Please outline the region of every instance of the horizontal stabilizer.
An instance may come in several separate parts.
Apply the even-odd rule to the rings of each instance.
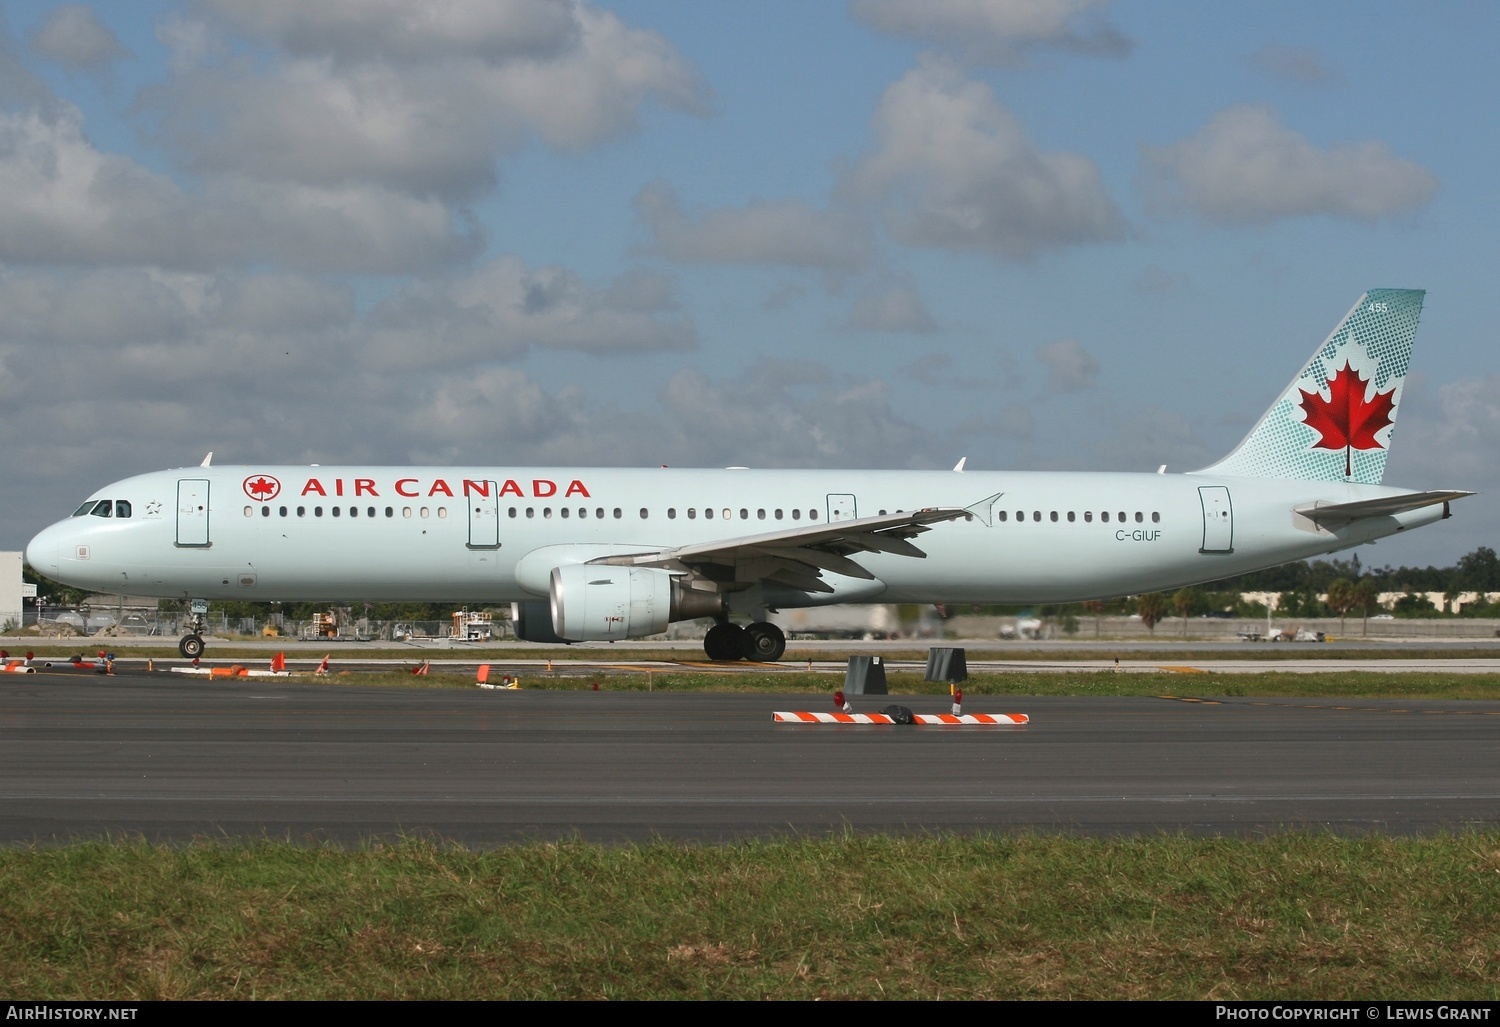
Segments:
[[[1467,491],[1428,491],[1339,504],[1297,507],[1295,511],[1325,528],[1339,526],[1364,518],[1382,516],[1391,516],[1408,511],[1449,502],[1475,494]]]

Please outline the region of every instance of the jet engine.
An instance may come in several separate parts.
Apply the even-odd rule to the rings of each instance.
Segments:
[[[659,569],[593,564],[577,564],[555,567],[550,574],[550,624],[538,616],[544,607],[542,603],[521,603],[517,605],[517,636],[529,641],[594,641],[641,637],[663,632],[668,622],[722,614],[724,606],[723,598],[717,593],[686,588],[681,578]]]
[[[512,602],[512,624],[516,639],[524,641],[548,644],[563,644],[568,642],[557,634],[552,624],[550,603],[545,601]]]

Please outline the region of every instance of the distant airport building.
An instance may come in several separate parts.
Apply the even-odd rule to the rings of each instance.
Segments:
[[[0,627],[13,623],[18,627],[23,621],[23,595],[29,587],[34,596],[34,586],[24,586],[22,573],[23,553],[17,552],[0,552]]]

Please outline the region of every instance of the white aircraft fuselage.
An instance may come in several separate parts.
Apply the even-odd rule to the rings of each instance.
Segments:
[[[1383,288],[1363,296],[1237,448],[1210,468],[1183,474],[980,472],[928,471],[206,466],[140,475],[104,487],[68,518],[42,531],[26,549],[29,563],[47,578],[98,591],[173,598],[278,601],[394,601],[513,602],[517,635],[537,641],[610,640],[656,634],[672,621],[713,616],[704,647],[714,659],[779,658],[785,636],[764,618],[769,610],[847,602],[1061,603],[1171,589],[1344,549],[1441,519],[1466,491],[1416,492],[1380,484],[1424,293]],[[731,612],[761,618],[745,629],[729,621]],[[183,639],[184,655],[202,652],[201,637]]]
[[[389,467],[196,467],[138,475],[101,489],[73,516],[42,531],[27,548],[28,563],[48,578],[97,591],[159,597],[281,601],[443,601],[491,603],[547,599],[552,567],[615,553],[648,553],[895,512],[939,508],[968,511],[965,516],[931,526],[918,543],[926,558],[872,552],[856,557],[874,579],[824,573],[834,592],[774,594],[770,605],[790,607],[842,602],[1064,603],[1175,588],[1335,551],[1435,521],[1446,513],[1441,504],[1322,529],[1294,509],[1408,494],[1395,487],[1182,474],[700,469],[557,469]],[[255,481],[276,482],[274,499],[250,494]],[[109,500],[109,519],[86,512]]]

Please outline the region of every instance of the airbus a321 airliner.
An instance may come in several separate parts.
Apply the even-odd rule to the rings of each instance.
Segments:
[[[786,649],[783,632],[765,619],[771,610],[839,603],[1061,603],[1171,589],[1344,549],[1445,518],[1462,491],[1416,491],[1380,485],[1424,292],[1382,289],[1364,295],[1241,443],[1221,461],[1187,474],[932,471],[323,466],[194,467],[139,475],[101,488],[70,517],[42,530],[25,551],[30,566],[52,580],[103,592],[182,599],[511,602],[517,637],[546,642],[617,640],[658,634],[673,620],[713,617],[703,645],[712,660],[777,660]],[[197,628],[179,642],[183,655],[196,657],[205,646]]]

